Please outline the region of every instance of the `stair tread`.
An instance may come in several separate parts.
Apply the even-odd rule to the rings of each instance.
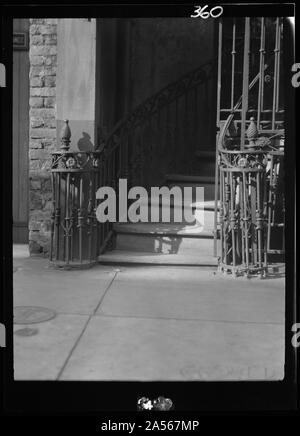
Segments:
[[[215,182],[215,177],[213,176],[197,176],[181,174],[169,174],[167,175],[166,176],[166,181],[175,183],[176,182],[200,183],[210,183],[214,184]]]
[[[193,201],[190,203],[190,207],[194,209],[201,209],[204,204],[204,209],[205,211],[209,211],[214,210],[215,206],[215,200],[206,200],[203,202],[199,202]],[[162,206],[162,201],[160,196],[159,199],[150,200],[152,199],[150,198],[144,202],[141,198],[140,203],[141,204],[149,205],[147,206],[150,207],[151,205],[156,206]],[[178,207],[180,206],[175,205],[174,207],[173,197],[171,197],[170,206],[170,208]],[[218,203],[218,209],[219,207],[219,201]]]
[[[114,230],[118,233],[135,233],[144,234],[149,236],[158,234],[163,235],[193,236],[200,237],[213,237],[213,227],[205,227],[205,231],[203,226],[195,225],[189,225],[177,223],[120,223],[114,224]]]
[[[98,261],[101,263],[115,263],[124,264],[128,263],[137,264],[149,264],[172,265],[178,265],[217,266],[217,259],[213,255],[201,256],[190,255],[182,254],[165,254],[159,253],[137,252],[133,252],[122,250],[114,250],[103,254],[98,257]]]

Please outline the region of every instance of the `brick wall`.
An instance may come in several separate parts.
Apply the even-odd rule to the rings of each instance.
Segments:
[[[30,112],[29,155],[29,176],[30,180],[29,195],[29,249],[31,254],[47,254],[49,250],[50,238],[50,223],[52,203],[50,172],[50,152],[56,148],[56,78],[57,56],[57,19],[30,19],[30,98],[29,102]]]

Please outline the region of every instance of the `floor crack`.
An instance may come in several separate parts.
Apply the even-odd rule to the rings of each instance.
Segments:
[[[112,278],[105,291],[101,297],[97,305],[92,314],[90,314],[81,332],[77,338],[68,355],[64,363],[59,371],[56,380],[59,381],[65,369],[68,364],[70,359],[78,345],[88,326],[93,316],[95,315],[103,301],[103,300],[108,292],[117,275],[119,271],[117,270]]]

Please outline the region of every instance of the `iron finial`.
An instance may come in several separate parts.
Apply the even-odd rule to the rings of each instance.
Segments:
[[[255,118],[253,117],[250,118],[250,123],[246,132],[248,140],[249,140],[249,146],[251,147],[255,146],[255,140],[257,139],[258,135],[258,130],[255,122]]]
[[[64,120],[64,124],[61,130],[61,135],[60,133],[61,139],[61,144],[62,142],[61,149],[62,149],[66,151],[69,149],[70,145],[71,132],[68,122],[69,124],[69,120],[65,119],[67,120]]]

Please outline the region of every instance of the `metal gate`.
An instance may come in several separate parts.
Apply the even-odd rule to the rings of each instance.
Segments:
[[[283,172],[284,140],[284,111],[282,50],[283,26],[283,18],[247,17],[245,18],[224,18],[219,24],[218,68],[217,121],[217,134],[215,188],[215,255],[219,255],[219,266],[221,271],[231,272],[235,275],[243,274],[260,273],[263,277],[267,272],[272,254],[284,255],[284,176]],[[217,235],[220,237],[219,252],[217,252]]]

